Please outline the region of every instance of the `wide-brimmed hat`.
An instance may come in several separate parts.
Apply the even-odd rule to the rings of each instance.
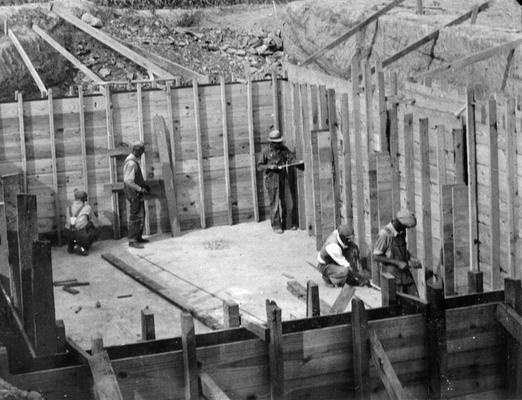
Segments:
[[[86,201],[88,197],[87,193],[85,191],[76,189],[74,191],[74,196],[75,200],[77,200]]]
[[[139,140],[138,141],[134,141],[131,146],[133,150],[144,149],[145,147],[145,145],[143,141]]]
[[[408,228],[412,228],[416,226],[417,222],[415,215],[413,212],[406,208],[401,208],[397,213],[395,218],[404,226]]]
[[[279,130],[274,130],[269,133],[269,141],[272,142],[281,142],[283,141],[281,133]]]

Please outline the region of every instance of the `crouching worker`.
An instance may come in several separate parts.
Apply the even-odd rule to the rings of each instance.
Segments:
[[[66,210],[66,234],[68,238],[68,253],[79,252],[77,253],[86,257],[89,253],[89,249],[91,245],[98,237],[98,224],[97,219],[92,208],[87,202],[88,198],[86,192],[81,190],[74,190],[74,196],[75,198],[73,202]]]
[[[417,222],[414,213],[406,209],[401,209],[396,215],[394,219],[380,230],[374,246],[373,253],[374,261],[379,262],[381,271],[391,273],[395,278],[398,291],[414,296],[418,296],[418,291],[413,277],[411,272],[411,268],[420,268],[421,264],[416,258],[412,257],[407,248],[406,237],[406,229],[411,229],[415,228]]]
[[[318,269],[322,274],[323,279],[328,286],[332,287],[336,286],[341,287],[347,284],[351,286],[360,286],[365,284],[369,281],[362,272],[360,261],[360,254],[358,246],[354,242],[354,233],[352,228],[346,224],[342,224],[328,236],[317,256],[318,264]]]

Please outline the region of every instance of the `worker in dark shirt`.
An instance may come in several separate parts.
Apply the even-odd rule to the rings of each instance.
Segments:
[[[143,248],[142,244],[149,241],[142,237],[145,217],[145,209],[143,196],[150,191],[150,187],[146,184],[141,171],[140,162],[140,158],[145,150],[144,143],[140,141],[133,143],[131,154],[125,160],[123,169],[124,191],[126,198],[130,204],[128,234],[129,246],[136,248]]]
[[[283,226],[284,208],[285,198],[284,200],[285,184],[288,185],[288,164],[295,162],[295,156],[283,143],[281,132],[278,130],[274,130],[269,133],[269,144],[264,150],[260,161],[258,162],[257,169],[264,172],[264,184],[268,194],[270,205],[270,218],[273,231],[277,233],[283,233]],[[296,221],[291,221],[293,230],[297,229]],[[290,219],[294,214],[293,210],[290,214]],[[292,209],[294,201],[292,198]]]

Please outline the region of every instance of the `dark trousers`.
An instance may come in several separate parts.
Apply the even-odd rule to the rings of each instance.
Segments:
[[[130,204],[129,219],[128,234],[128,238],[129,242],[134,242],[138,239],[142,237],[144,225],[145,213],[145,209],[144,202],[141,196],[136,196],[131,199],[128,198]]]
[[[293,194],[290,187],[288,187],[289,198],[291,209],[289,213],[291,215],[287,215],[285,193],[285,189],[289,183],[286,173],[281,172],[277,173],[273,172],[265,176],[265,187],[268,194],[271,225],[274,229],[287,227],[293,225],[297,225],[297,218],[295,218],[295,207]]]
[[[270,214],[271,226],[274,228],[282,228],[282,222],[283,208],[282,201],[280,197],[280,185],[267,186],[267,190],[269,198]]]
[[[65,234],[68,240],[68,245],[69,249],[73,249],[74,245],[77,245],[86,249],[89,249],[92,244],[98,237],[98,230],[93,227],[86,227],[79,230],[73,229],[66,229]]]

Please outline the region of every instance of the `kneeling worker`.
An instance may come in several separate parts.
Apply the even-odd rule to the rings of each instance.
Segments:
[[[65,231],[68,237],[68,245],[67,252],[72,253],[78,251],[79,255],[87,256],[91,245],[97,238],[98,231],[96,229],[98,225],[97,219],[91,206],[87,203],[88,197],[86,192],[81,190],[74,190],[75,201],[66,210],[66,220]]]
[[[346,224],[342,224],[328,236],[317,256],[318,264],[318,269],[322,274],[323,279],[327,285],[331,287],[336,286],[341,287],[347,284],[353,286],[358,286],[365,283],[366,278],[362,278],[360,262],[360,254],[358,246],[354,242],[354,233],[352,228]]]
[[[412,257],[410,253],[407,249],[406,236],[406,229],[414,229],[417,223],[414,213],[406,209],[401,209],[397,213],[394,219],[380,230],[374,246],[373,253],[374,261],[379,262],[381,267],[381,271],[390,273],[395,277],[398,291],[414,296],[418,296],[418,291],[413,277],[410,268],[420,268],[421,264],[416,258]]]

